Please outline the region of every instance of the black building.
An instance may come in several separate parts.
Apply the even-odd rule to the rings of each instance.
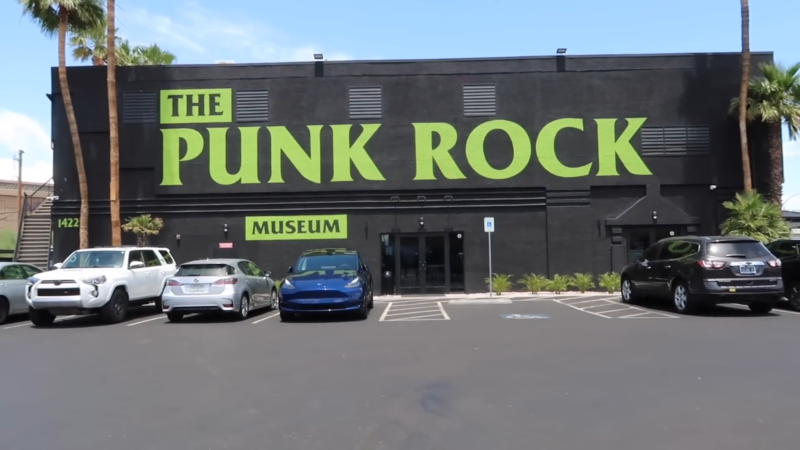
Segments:
[[[742,188],[742,173],[737,123],[728,113],[729,100],[739,94],[740,54],[675,55],[511,58],[456,60],[294,63],[286,64],[131,67],[118,69],[120,140],[121,207],[123,219],[148,212],[164,219],[165,226],[152,243],[170,247],[179,260],[237,254],[281,275],[303,249],[322,247],[357,248],[381,281],[382,293],[426,293],[486,290],[488,247],[483,218],[493,216],[497,228],[491,239],[494,273],[553,275],[617,270],[651,243],[669,235],[714,233],[725,215],[720,203]],[[89,181],[91,244],[110,244],[108,126],[105,68],[75,67],[68,72]],[[79,214],[79,193],[72,148],[55,70],[52,89],[55,193],[59,198],[53,205],[55,259],[64,258],[79,245],[75,219]],[[753,131],[751,152],[757,184],[766,167],[763,132]],[[772,62],[772,53],[753,54],[754,63]]]

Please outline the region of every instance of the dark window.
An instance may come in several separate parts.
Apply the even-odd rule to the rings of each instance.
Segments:
[[[9,265],[0,269],[0,280],[23,280],[28,278],[20,266],[16,265]]]
[[[42,272],[43,271],[33,266],[27,265],[21,265],[22,270],[26,273],[27,277],[32,277]]]
[[[175,262],[172,256],[169,251],[165,250],[159,250],[159,252],[166,262],[168,264],[175,264]]]
[[[144,250],[142,252],[144,259],[145,266],[151,267],[162,266],[161,262],[155,252],[151,250]]]
[[[657,243],[647,249],[642,256],[642,260],[653,261],[658,260],[659,254],[660,249],[662,244]]]
[[[673,241],[664,243],[659,259],[664,260],[678,259],[683,258],[697,254],[700,250],[700,245],[697,243],[689,241]]]
[[[255,263],[248,261],[247,264],[253,276],[261,277],[265,276],[263,272]]]
[[[184,276],[188,277],[195,276],[221,276],[232,275],[236,272],[234,268],[225,264],[185,264],[180,266],[175,276],[178,277]]]
[[[358,258],[354,255],[344,254],[334,255],[316,255],[302,256],[298,261],[295,267],[296,271],[300,272],[307,271],[332,270],[356,270],[358,267]]]
[[[254,274],[252,273],[251,273],[250,269],[246,261],[240,261],[237,265],[239,269],[243,274],[251,276]]]
[[[62,268],[123,268],[125,252],[112,250],[86,250],[84,251],[76,251],[63,263]]]
[[[136,250],[138,251],[131,251],[129,255],[129,261],[128,263],[129,267],[132,262],[136,261],[140,262],[144,264],[144,257],[143,259],[142,251]]]
[[[707,247],[707,252],[710,256],[727,257],[752,258],[770,256],[771,254],[764,245],[759,242],[747,241],[729,241],[725,242],[708,243]]]
[[[774,243],[769,245],[768,249],[771,253],[777,257],[782,259],[794,257],[798,255],[798,243],[791,241],[781,241],[783,242]]]

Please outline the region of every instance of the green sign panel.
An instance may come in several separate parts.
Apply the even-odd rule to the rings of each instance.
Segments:
[[[247,241],[306,240],[337,239],[347,239],[347,215],[303,215],[299,216],[269,216],[245,217],[245,236]]]

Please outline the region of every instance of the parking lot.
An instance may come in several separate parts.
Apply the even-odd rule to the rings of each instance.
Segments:
[[[213,316],[189,316],[181,323],[171,323],[151,307],[135,308],[126,322],[107,326],[94,317],[62,318],[50,328],[35,329],[24,319],[9,322],[0,328],[1,381],[6,388],[0,406],[3,449],[123,450],[158,449],[487,449],[646,449],[702,448],[713,449],[796,448],[796,411],[800,410],[800,399],[791,394],[800,366],[797,342],[800,314],[777,309],[760,317],[743,307],[716,307],[696,316],[681,316],[660,305],[622,305],[615,296],[567,294],[501,298],[502,303],[442,298],[376,298],[376,307],[366,322],[323,317],[282,324],[274,311],[260,312],[241,322]]]

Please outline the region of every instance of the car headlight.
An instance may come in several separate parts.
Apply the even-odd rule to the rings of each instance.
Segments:
[[[34,277],[30,277],[27,281],[28,286],[32,286],[39,282],[40,281],[39,279]]]
[[[361,286],[361,280],[360,278],[356,278],[352,280],[345,285],[346,288],[356,288]]]
[[[88,278],[80,280],[84,283],[94,285],[99,285],[105,283],[107,280],[105,276],[99,276],[97,277]]]
[[[295,289],[295,287],[291,282],[289,279],[286,279],[282,282],[281,287],[281,288],[290,289]]]

